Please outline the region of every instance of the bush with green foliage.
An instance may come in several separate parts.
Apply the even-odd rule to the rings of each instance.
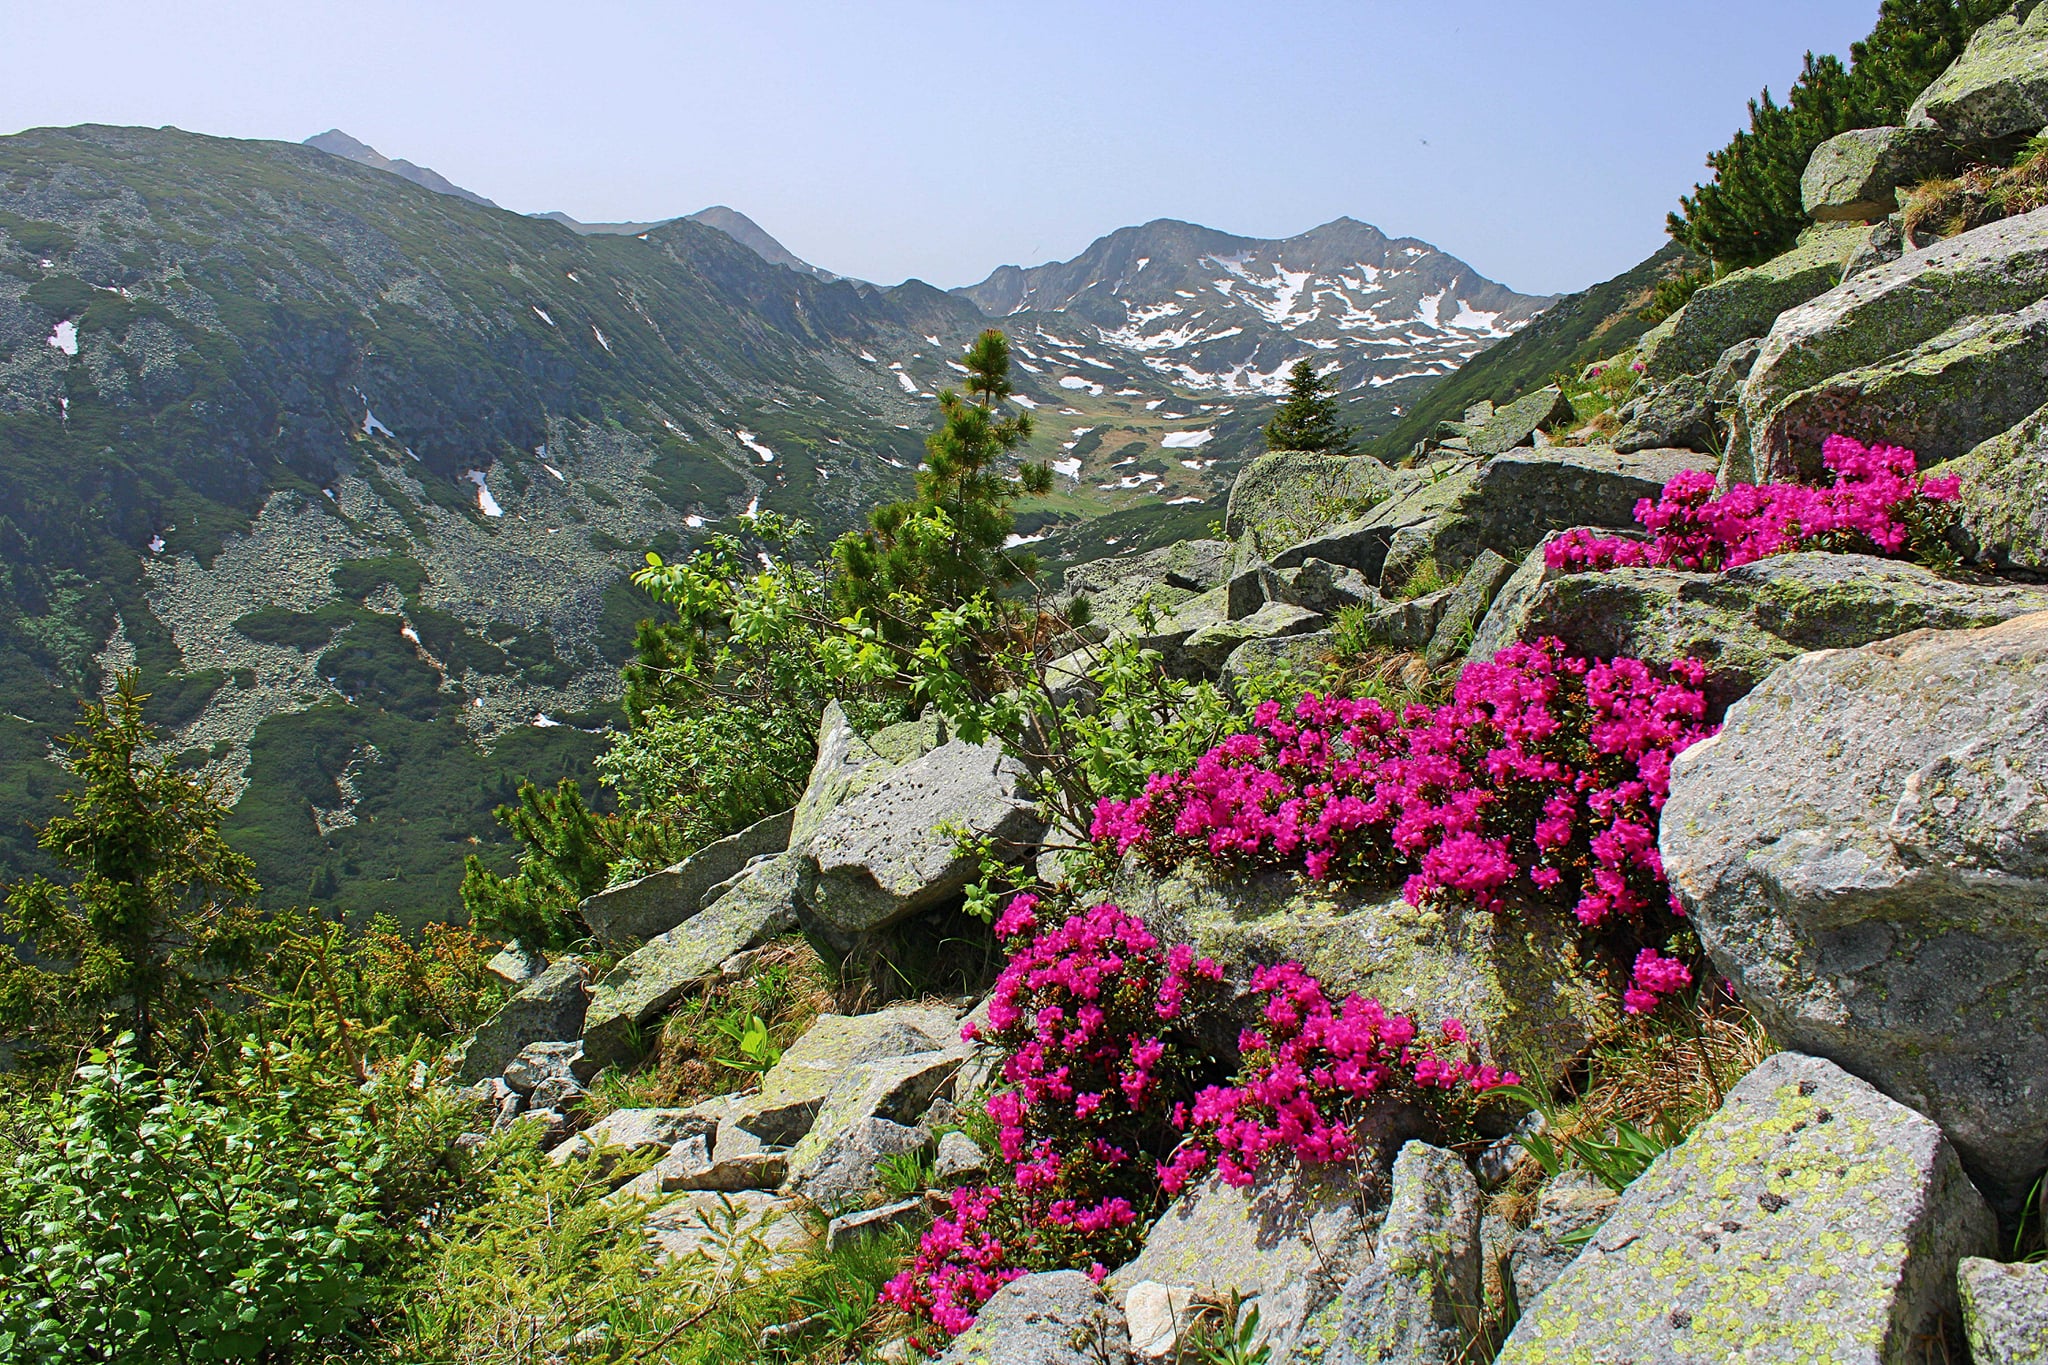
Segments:
[[[134,1035],[136,1054],[146,1066],[163,1053],[193,1052],[204,1036],[204,1017],[229,997],[255,962],[265,930],[253,905],[259,891],[249,859],[231,849],[219,832],[225,809],[215,789],[156,751],[160,735],[142,716],[147,697],[131,671],[105,700],[86,703],[77,728],[60,739],[62,763],[78,784],[61,798],[69,810],[46,823],[38,842],[70,880],[33,877],[9,889],[0,927],[33,952],[25,963],[11,944],[0,942],[0,1035],[14,1038],[24,1062],[63,1067],[81,1047],[123,1028]]]
[[[1976,28],[2008,7],[2008,0],[1884,0],[1870,36],[1851,46],[1848,66],[1833,56],[1806,55],[1804,67],[1782,105],[1767,90],[1749,104],[1750,126],[1706,159],[1715,177],[1681,200],[1680,210],[1668,216],[1673,238],[1727,268],[1760,262],[1789,249],[1806,223],[1799,186],[1810,155],[1824,140],[1851,129],[1896,123],[1919,94],[1951,63]]]
[[[1342,423],[1335,381],[1317,371],[1314,361],[1304,358],[1294,363],[1289,372],[1287,394],[1262,432],[1268,451],[1306,451],[1349,455],[1355,448],[1356,428]]]

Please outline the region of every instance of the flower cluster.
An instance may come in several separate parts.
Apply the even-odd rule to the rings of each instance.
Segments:
[[[1397,718],[1375,701],[1305,695],[1290,713],[1269,701],[1255,710],[1250,730],[1227,738],[1185,772],[1154,775],[1138,798],[1099,803],[1090,834],[1122,854],[1136,848],[1162,863],[1198,854],[1240,865],[1298,866],[1312,878],[1373,879],[1395,871],[1406,873],[1405,894],[1413,904],[1447,893],[1501,911],[1514,890],[1569,896],[1579,921],[1590,926],[1668,903],[1655,833],[1674,755],[1706,735],[1703,666],[1683,658],[1660,670],[1628,657],[1597,664],[1567,656],[1558,641],[1547,640],[1466,665],[1448,704],[1410,708]]]
[[[1691,985],[1694,978],[1689,968],[1680,960],[1659,954],[1655,949],[1646,947],[1639,952],[1634,964],[1631,987],[1624,992],[1624,1010],[1630,1014],[1643,1014],[1654,1010],[1661,997],[1675,993]]]
[[[1012,900],[995,925],[1011,957],[989,1001],[986,1029],[969,1024],[963,1035],[1001,1047],[1005,1085],[987,1103],[1011,1177],[1005,1186],[955,1194],[951,1216],[934,1222],[912,1264],[885,1287],[884,1300],[955,1335],[972,1322],[975,1309],[1022,1268],[1081,1264],[1135,1233],[1141,1211],[1159,1198],[1158,1161],[1180,1139],[1171,1119],[1194,1091],[1202,1053],[1193,1036],[1198,1017],[1214,1011],[1226,997],[1220,968],[1182,943],[1166,949],[1140,921],[1105,903],[1049,927],[1038,924],[1040,899],[1026,892]]]
[[[1265,997],[1259,1024],[1239,1037],[1243,1062],[1238,1085],[1206,1087],[1175,1119],[1189,1137],[1159,1173],[1164,1188],[1173,1193],[1213,1161],[1219,1179],[1236,1186],[1250,1185],[1267,1157],[1283,1150],[1309,1165],[1340,1163],[1358,1154],[1359,1122],[1367,1106],[1396,1097],[1419,1102],[1433,1096],[1472,1095],[1519,1082],[1519,1077],[1450,1052],[1469,1043],[1460,1020],[1445,1020],[1439,1031],[1444,1052],[1421,1038],[1412,1018],[1386,1012],[1378,1002],[1351,995],[1333,1009],[1319,981],[1293,962],[1260,969],[1253,977],[1253,991]]]
[[[1818,488],[1800,484],[1734,485],[1716,495],[1712,473],[1691,470],[1672,479],[1655,502],[1645,499],[1638,503],[1635,519],[1653,534],[1647,543],[1576,530],[1558,538],[1545,551],[1546,564],[1556,569],[1600,571],[1638,565],[1667,565],[1696,570],[1719,570],[1802,548],[1894,555],[1937,539],[1940,522],[1960,492],[1958,479],[1919,476],[1913,451],[1885,445],[1869,446],[1837,434],[1823,443],[1823,460],[1836,477],[1831,487]]]

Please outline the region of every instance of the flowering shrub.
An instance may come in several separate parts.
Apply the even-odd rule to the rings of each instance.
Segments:
[[[1556,569],[1601,571],[1636,565],[1671,565],[1694,570],[1719,570],[1802,548],[1898,555],[1909,547],[1926,557],[1943,558],[1942,533],[1960,489],[1958,479],[1919,477],[1913,451],[1885,445],[1870,446],[1835,434],[1823,443],[1823,459],[1836,476],[1832,487],[1818,488],[1801,484],[1733,485],[1717,496],[1712,473],[1690,470],[1671,479],[1657,501],[1640,500],[1635,519],[1654,535],[1648,543],[1598,536],[1584,529],[1566,533],[1545,550],[1546,563]]]
[[[1666,798],[1671,758],[1706,735],[1703,666],[1682,658],[1660,671],[1629,657],[1596,664],[1566,656],[1556,640],[1505,648],[1492,661],[1467,664],[1448,704],[1409,708],[1397,718],[1375,701],[1305,695],[1290,714],[1271,701],[1255,710],[1251,730],[1225,739],[1185,772],[1156,774],[1136,799],[1099,803],[1090,834],[1122,854],[1135,848],[1162,864],[1199,854],[1242,866],[1300,866],[1313,879],[1371,880],[1401,870],[1411,903],[1453,893],[1489,909],[1505,910],[1510,891],[1572,896],[1575,916],[1588,927],[1670,903],[1656,846],[1656,817]]]
[[[1652,948],[1645,947],[1639,953],[1633,967],[1631,987],[1624,993],[1624,1008],[1628,1014],[1644,1014],[1654,1009],[1661,997],[1678,992],[1691,985],[1694,978],[1689,968],[1680,960],[1662,955]]]
[[[1198,1022],[1225,999],[1221,969],[1183,943],[1167,950],[1138,920],[1105,903],[1046,928],[1038,923],[1039,899],[1028,892],[1014,898],[994,926],[1012,955],[991,997],[986,1030],[969,1025],[964,1035],[1002,1047],[1004,1088],[987,1102],[1012,1179],[1007,1186],[955,1192],[950,1216],[935,1221],[912,1264],[883,1289],[884,1301],[956,1335],[972,1322],[975,1308],[1023,1269],[1085,1264],[1108,1253],[1135,1254],[1140,1212],[1157,1205],[1160,1158],[1180,1140],[1172,1118],[1191,1096],[1207,1061],[1195,1036]]]
[[[1267,1156],[1284,1149],[1307,1165],[1340,1163],[1358,1154],[1358,1122],[1369,1105],[1397,1098],[1427,1106],[1468,1098],[1499,1086],[1519,1084],[1519,1076],[1454,1055],[1446,1056],[1422,1039],[1412,1018],[1388,1014],[1378,1002],[1353,995],[1333,1010],[1319,982],[1292,962],[1258,970],[1252,988],[1265,996],[1260,1026],[1240,1035],[1240,1084],[1207,1087],[1175,1121],[1189,1131],[1189,1139],[1159,1173],[1164,1188],[1174,1194],[1213,1160],[1219,1178],[1234,1186],[1250,1185]],[[1446,1050],[1465,1047],[1468,1038],[1460,1021],[1443,1022],[1439,1033]]]

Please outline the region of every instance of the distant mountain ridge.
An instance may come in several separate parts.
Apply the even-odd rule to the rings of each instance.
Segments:
[[[1418,239],[1393,237],[1347,216],[1283,240],[1250,239],[1167,218],[1104,235],[1073,260],[1031,267],[1003,266],[979,284],[953,290],[992,317],[1052,325],[1051,320],[1086,323],[1103,345],[1125,352],[1165,381],[1186,389],[1223,395],[1276,394],[1284,389],[1286,370],[1304,355],[1323,352],[1347,390],[1378,388],[1403,380],[1440,378],[1534,319],[1553,299],[1520,294],[1479,274],[1466,263]]]
[[[318,150],[393,174],[438,193],[451,195],[479,205],[496,208],[497,204],[483,196],[454,184],[433,170],[402,159],[394,160],[383,155],[374,148],[338,129],[332,129],[305,140],[305,144]]]

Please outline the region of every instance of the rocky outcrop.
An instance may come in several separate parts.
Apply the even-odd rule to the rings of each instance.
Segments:
[[[1087,1275],[1075,1270],[1026,1275],[1003,1286],[981,1307],[974,1324],[938,1357],[935,1365],[1099,1365],[1126,1360],[1130,1342],[1121,1316]]]
[[[836,1214],[862,1205],[879,1192],[879,1165],[887,1156],[928,1147],[931,1136],[919,1124],[934,1098],[949,1085],[967,1053],[964,1045],[956,1044],[948,1049],[857,1063],[838,1076],[821,1101],[808,1132],[789,1151],[790,1186],[826,1212]]]
[[[1523,1315],[1498,1358],[1499,1365],[1626,1359],[1905,1365],[1956,1304],[1955,1269],[1963,1256],[1982,1254],[1993,1242],[1996,1224],[1937,1125],[1821,1059],[1780,1052],[1735,1085],[1719,1112],[1633,1182],[1612,1214],[1561,1277]]]
[[[1906,562],[1856,555],[1803,552],[1769,557],[1717,574],[1643,568],[1597,573],[1556,573],[1530,561],[1512,578],[1475,636],[1473,654],[1511,642],[1557,637],[1575,654],[1596,659],[1625,655],[1660,662],[1684,655],[1707,663],[1709,699],[1719,706],[1740,696],[1786,661],[1807,651],[1852,648],[1921,628],[1954,629],[1987,625],[2048,608],[2048,589],[1958,581]]]
[[[1445,664],[1465,651],[1496,595],[1514,571],[1515,566],[1489,548],[1481,551],[1443,601],[1440,617],[1427,641],[1425,659],[1432,667]]]
[[[2019,0],[2006,13],[1980,26],[1956,61],[1919,96],[1906,115],[1908,127],[1933,127],[1958,143],[1984,143],[2039,130],[2048,123],[2048,13],[2034,0]]]
[[[1233,483],[1224,518],[1224,534],[1245,547],[1252,559],[1264,558],[1280,548],[1300,542],[1328,526],[1348,521],[1393,494],[1395,478],[1385,465],[1371,456],[1275,451],[1257,458],[1245,466]]]
[[[1961,480],[1958,538],[1960,550],[1973,561],[2001,570],[2016,570],[2036,575],[2048,574],[2048,406],[2043,406],[2009,430],[1982,443],[1960,459],[1940,467],[1935,473],[1957,476]]]
[[[1511,1275],[1516,1301],[1525,1314],[1580,1254],[1588,1234],[1609,1219],[1620,1196],[1585,1174],[1573,1172],[1554,1179],[1544,1186],[1528,1225],[1514,1234],[1510,1253]]]
[[[1479,1336],[1482,1296],[1479,1191],[1461,1157],[1412,1140],[1403,1146],[1393,1166],[1391,1195],[1370,1262],[1310,1326],[1295,1357],[1328,1365],[1458,1365],[1467,1359],[1467,1345]]]
[[[1281,601],[1268,601],[1243,618],[1210,623],[1190,633],[1180,644],[1181,659],[1205,675],[1214,677],[1237,649],[1249,641],[1281,639],[1315,632],[1327,619],[1317,612]]]
[[[1163,618],[1193,598],[1222,584],[1230,573],[1235,547],[1226,540],[1183,541],[1145,553],[1107,557],[1069,568],[1064,575],[1064,591],[1088,602],[1090,621],[1085,633],[1092,639],[1141,631],[1146,611]]]
[[[1547,917],[1502,916],[1453,904],[1425,909],[1409,906],[1395,888],[1374,897],[1296,881],[1282,872],[1239,877],[1190,867],[1162,878],[1127,859],[1107,897],[1141,920],[1164,942],[1188,941],[1223,965],[1234,981],[1247,981],[1254,966],[1296,960],[1321,981],[1334,999],[1355,992],[1411,1014],[1427,1026],[1450,1016],[1464,1021],[1482,1055],[1536,1076],[1560,1066],[1616,1017],[1614,1003],[1592,971],[1575,934]]]
[[[471,1084],[498,1075],[532,1043],[574,1041],[581,1035],[587,1003],[582,959],[564,955],[526,983],[474,1032],[463,1046],[456,1067],[457,1084]]]
[[[599,1066],[629,1061],[636,1055],[642,1030],[653,1024],[696,985],[713,976],[727,959],[776,935],[793,931],[798,926],[798,896],[806,867],[799,854],[783,853],[761,861],[734,881],[712,905],[626,955],[592,990],[582,1030],[584,1052]]]
[[[733,835],[714,841],[673,866],[586,898],[578,907],[593,936],[613,944],[637,942],[662,934],[696,914],[705,905],[707,893],[739,873],[752,858],[778,853],[788,847],[793,811],[785,811],[764,819]]]
[[[1704,376],[1682,375],[1652,389],[1620,409],[1624,424],[1614,437],[1613,448],[1620,455],[1658,448],[1682,448],[1718,454],[1722,435],[1716,420],[1717,408]]]
[[[1153,1227],[1138,1258],[1112,1274],[1106,1285],[1118,1297],[1143,1282],[1193,1290],[1203,1297],[1222,1298],[1234,1292],[1255,1304],[1259,1313],[1259,1341],[1269,1346],[1274,1362],[1285,1362],[1311,1319],[1326,1308],[1367,1256],[1366,1226],[1351,1191],[1341,1181],[1296,1172],[1242,1190],[1212,1178],[1190,1187],[1172,1204]]]
[[[974,876],[976,863],[958,851],[956,828],[1017,853],[1038,838],[1044,826],[1028,796],[1026,769],[994,744],[972,745],[955,739],[904,765],[827,814],[807,844],[816,872],[803,897],[812,920],[834,935],[853,936],[887,927],[960,893]]]
[[[1959,1276],[1963,1328],[1974,1365],[2041,1365],[2048,1360],[2048,1264],[2003,1264],[1979,1257],[1962,1261]]]
[[[1484,421],[1473,428],[1466,439],[1468,448],[1479,456],[1496,456],[1517,448],[1535,444],[1538,431],[1575,421],[1575,411],[1559,386],[1551,385],[1524,395],[1492,411]]]
[[[868,1062],[945,1053],[959,1034],[956,1018],[950,1011],[920,1007],[895,1007],[862,1016],[820,1015],[807,1032],[790,1046],[763,1077],[758,1091],[739,1102],[730,1122],[767,1143],[786,1146],[808,1134],[826,1099],[841,1077]]]
[[[800,851],[808,847],[828,814],[842,803],[866,790],[892,771],[939,746],[945,739],[942,725],[934,718],[923,718],[890,726],[862,739],[839,701],[827,704],[820,721],[817,756],[804,793],[793,812],[787,847]]]
[[[1731,444],[1724,473],[1730,481],[1759,482],[1820,474],[1818,449],[1793,446],[1786,426],[1772,422],[1781,403],[1840,374],[1875,365],[1938,336],[1967,319],[2017,313],[2048,297],[2048,208],[1994,222],[1908,253],[1777,315],[1742,392],[1740,437]]]
[[[1700,288],[1679,312],[1644,336],[1636,352],[1650,381],[1659,382],[1708,370],[1725,350],[1744,339],[1765,335],[1782,312],[1836,287],[1843,264],[1865,234],[1856,224],[1823,224],[1807,230],[1793,249],[1762,264],[1733,272]]]
[[[1876,127],[1847,131],[1822,143],[1811,155],[1801,181],[1803,211],[1816,220],[1871,221],[1885,217],[1898,209],[1897,190],[1954,170],[1959,159],[1955,146],[1931,128]]]
[[[1678,758],[1659,842],[1668,874],[1714,963],[1782,1042],[1827,1057],[1940,1122],[1990,1196],[2010,1205],[2048,1165],[2048,768],[2048,614],[2033,614],[1984,630],[1916,633],[1857,650],[1812,653],[1785,665],[1729,712],[1722,733]]]

